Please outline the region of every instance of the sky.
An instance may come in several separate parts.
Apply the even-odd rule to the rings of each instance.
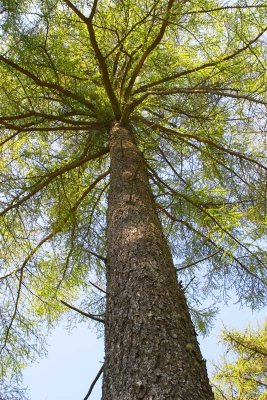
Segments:
[[[86,323],[81,324],[70,332],[69,334],[64,327],[64,323],[57,327],[48,339],[49,346],[47,357],[27,368],[24,373],[24,386],[28,386],[31,400],[83,400],[92,382],[101,366],[104,358],[103,343],[103,338],[98,338],[96,332],[89,329]],[[253,312],[247,308],[240,309],[239,305],[232,303],[227,306],[223,306],[214,323],[214,326],[209,335],[205,338],[198,337],[203,357],[207,360],[207,366],[210,374],[212,370],[212,362],[219,361],[220,357],[223,353],[223,346],[218,343],[218,336],[222,327],[244,329],[250,322],[253,327],[255,327],[266,319],[266,309],[259,312]],[[99,380],[89,400],[101,400],[101,381]]]

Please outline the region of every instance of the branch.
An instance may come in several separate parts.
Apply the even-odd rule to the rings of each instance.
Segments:
[[[246,185],[251,188],[251,184],[238,174],[232,168],[228,166],[220,160],[214,157],[209,153],[207,153],[206,149],[202,147],[200,147],[193,143],[179,136],[177,136],[177,140],[181,141],[196,150],[200,152],[206,156],[213,160],[240,180]],[[177,141],[167,136],[166,140],[174,142],[176,145],[177,143]]]
[[[68,0],[63,0],[72,11],[84,22],[87,23],[88,18],[70,1]]]
[[[137,89],[132,93],[134,94],[146,91],[147,89],[160,84],[165,83],[189,74],[208,68],[216,66],[222,63],[230,60],[236,57],[236,56],[250,48],[250,46],[256,42],[267,30],[267,26],[265,29],[261,31],[258,35],[244,46],[241,48],[235,51],[231,54],[222,58],[222,59],[215,61],[213,61],[206,63],[194,68],[179,72],[175,74],[167,76],[166,77],[161,79],[142,86]]]
[[[108,169],[108,170],[98,176],[93,182],[83,193],[80,197],[76,204],[72,207],[71,211],[74,212],[76,211],[78,207],[84,199],[99,182],[107,176],[109,175],[110,171],[110,169]]]
[[[243,154],[233,150],[227,148],[210,140],[211,139],[200,138],[202,137],[192,134],[190,134],[179,132],[173,129],[164,127],[161,125],[151,121],[139,116],[135,116],[134,120],[138,120],[141,121],[146,125],[152,128],[159,129],[168,134],[175,135],[182,138],[189,138],[205,144],[209,146],[213,147],[221,151],[253,163],[264,169],[266,171],[267,171],[267,167],[258,161],[248,156],[243,155]]]
[[[10,210],[18,207],[24,203],[33,196],[39,192],[44,188],[55,178],[71,170],[80,166],[86,162],[99,158],[103,155],[108,153],[109,149],[107,148],[103,148],[96,153],[92,155],[82,156],[77,160],[71,163],[66,165],[61,168],[50,173],[48,177],[44,181],[38,182],[35,186],[30,192],[15,203],[10,205],[0,212],[0,216],[5,215]]]
[[[76,125],[83,123],[88,123],[88,128],[99,128],[103,127],[101,123],[94,122],[73,120],[65,118],[63,117],[71,116],[75,116],[79,115],[86,116],[88,115],[86,113],[76,112],[67,112],[63,114],[59,115],[46,114],[41,112],[32,111],[24,114],[14,115],[0,116],[0,123],[13,130],[18,130],[15,133],[7,137],[1,142],[0,141],[0,146],[2,146],[6,143],[11,140],[18,135],[21,131],[29,133],[30,129],[24,129],[27,127],[31,127],[32,123],[29,125],[20,126],[14,125],[8,125],[8,121],[15,121],[20,120],[27,119],[31,117],[39,117],[43,119],[52,120],[57,122],[60,121],[65,122]],[[54,128],[49,129],[54,131]],[[37,120],[36,123],[40,123]]]
[[[1,142],[0,143],[0,147],[4,146],[3,145],[17,136],[19,136],[17,135],[21,132],[18,131],[13,134],[9,136]]]
[[[170,12],[174,3],[174,0],[169,0],[167,6],[165,17],[160,28],[160,30],[158,34],[154,40],[148,47],[144,52],[139,61],[131,76],[128,86],[125,92],[125,100],[129,99],[130,94],[136,79],[140,72],[146,60],[151,53],[158,45],[161,41],[167,28],[170,15]]]
[[[170,219],[175,222],[181,223],[185,226],[191,231],[200,236],[208,242],[215,246],[219,251],[221,251],[225,254],[231,259],[231,258],[244,270],[250,275],[260,281],[265,286],[267,286],[267,283],[264,281],[259,277],[248,269],[239,259],[235,257],[233,253],[229,254],[230,253],[221,246],[217,244],[211,239],[200,231],[196,229],[188,222],[177,218],[173,215],[168,212],[165,208],[158,203],[156,203],[157,207]]]
[[[191,231],[197,235],[200,236],[208,242],[214,246],[219,249],[220,247],[220,251],[224,251],[224,249],[223,248],[218,246],[213,240],[208,237],[203,233],[194,228],[193,225],[192,225],[187,221],[180,219],[173,215],[164,208],[161,204],[157,203],[156,204],[157,208],[162,212],[170,219],[175,222],[180,223],[185,226]]]
[[[91,24],[92,22],[96,12],[98,1],[99,0],[93,0],[93,3],[91,11],[88,19]]]
[[[105,59],[107,59],[116,49],[122,45],[122,44],[127,38],[135,29],[138,26],[144,23],[149,17],[152,13],[159,1],[159,0],[155,1],[154,2],[154,3],[150,10],[141,20],[136,22],[129,30],[129,31],[125,33],[125,34],[118,42],[114,47],[114,48],[110,50],[110,52],[106,54]]]
[[[88,18],[82,14],[72,2],[68,0],[63,0],[86,25],[87,27],[90,39],[96,58],[98,62],[101,73],[104,86],[108,97],[111,103],[112,108],[116,119],[119,120],[121,115],[120,106],[116,96],[113,90],[110,79],[107,65],[105,59],[102,54],[98,45],[92,22],[94,16],[96,12],[97,4],[98,0],[94,0],[91,11],[90,15]]]
[[[184,293],[185,292],[196,277],[195,276],[191,278],[189,282],[183,289]]]
[[[107,293],[107,292],[98,286],[94,283],[89,280],[89,283],[97,289],[106,295]]]
[[[240,340],[239,340],[228,331],[224,331],[225,336],[232,341],[238,346],[240,346],[246,350],[253,352],[255,354],[259,354],[265,357],[267,357],[267,351],[265,352],[261,349],[260,349],[256,346],[250,345],[252,344],[242,342],[242,339],[245,339],[244,335],[243,338]]]
[[[170,186],[166,182],[162,180],[154,170],[152,170],[153,175],[154,175],[159,182],[169,190],[172,194],[182,198],[186,201],[191,204],[196,208],[200,210],[200,211],[211,219],[221,230],[223,232],[228,236],[236,243],[243,248],[251,255],[261,264],[265,267],[265,265],[262,260],[261,260],[245,245],[241,242],[230,232],[225,228],[222,225],[217,219],[204,208],[199,204],[195,202],[190,198],[184,194],[180,192],[178,192]],[[253,276],[258,278],[263,284],[267,286],[267,283],[248,269],[246,268],[247,272],[248,272]]]
[[[100,124],[102,123],[96,122],[91,123],[90,121],[80,120],[75,120],[66,118],[66,117],[77,116],[87,116],[87,113],[75,112],[68,112],[57,115],[49,114],[42,112],[30,111],[32,112],[24,113],[26,114],[13,115],[1,116],[0,118],[0,122],[13,121],[30,118],[31,117],[40,117],[42,121],[47,120],[45,119],[50,120],[58,122],[59,121],[74,125],[89,124],[93,126],[91,127],[100,127],[104,125]],[[41,121],[37,121],[38,123]]]
[[[106,364],[103,364],[100,369],[98,373],[92,383],[90,387],[88,392],[85,397],[84,400],[87,400],[92,392],[92,391],[94,387],[101,375],[104,369],[104,365]]]
[[[204,94],[212,94],[217,95],[223,97],[228,97],[236,99],[243,99],[252,102],[264,105],[267,105],[267,102],[255,98],[245,94],[237,94],[231,93],[228,91],[222,91],[222,89],[216,89],[210,88],[206,87],[208,88],[175,88],[168,90],[149,91],[143,96],[142,96],[135,101],[139,104],[150,95],[156,95],[165,96],[172,95],[180,93],[185,94],[193,94],[197,93]]]
[[[177,266],[176,271],[180,271],[191,267],[197,264],[207,260],[210,258],[211,258],[223,250],[220,249],[205,257],[191,263],[184,266],[178,267]]]
[[[6,140],[5,140],[1,143],[0,144],[1,145],[5,143],[16,136],[18,134],[16,133],[27,132],[46,132],[77,131],[86,131],[97,126],[98,128],[99,124],[93,124],[81,126],[66,126],[46,127],[24,127],[20,128],[19,126],[7,123],[2,122],[3,127],[4,127],[11,130],[16,130],[17,132]]]
[[[101,318],[100,319],[98,315],[96,315],[89,313],[85,312],[70,304],[62,300],[60,300],[61,303],[67,307],[81,314],[82,315],[91,319],[98,322],[105,323],[105,320]]]
[[[189,11],[185,13],[180,14],[183,15],[188,15],[202,13],[208,13],[226,10],[231,10],[250,9],[254,9],[263,8],[267,8],[267,6],[263,5],[247,5],[243,6],[226,6],[209,9],[204,9],[192,11]]]
[[[17,273],[21,271],[21,267],[19,268],[18,268],[8,273],[7,274],[0,277],[0,280],[2,280],[6,279],[11,276],[16,274]]]
[[[0,61],[4,62],[5,64],[10,66],[14,69],[18,71],[32,80],[39,86],[41,87],[45,87],[56,91],[83,104],[88,108],[95,114],[95,108],[93,104],[87,100],[82,96],[74,93],[67,89],[55,83],[47,82],[42,80],[37,76],[32,73],[28,70],[22,67],[16,63],[12,61],[1,55],[0,56]]]
[[[14,311],[7,329],[4,342],[0,350],[0,354],[6,346],[9,334],[15,319],[17,313],[19,300],[20,297],[24,270],[26,266],[35,254],[48,240],[52,239],[55,235],[61,231],[62,227],[67,222],[70,217],[70,213],[67,217],[65,217],[60,226],[57,230],[55,230],[43,238],[35,247],[25,259],[21,267],[6,276],[1,278],[7,277],[19,271],[20,275],[19,282],[19,286]],[[101,180],[109,174],[109,170],[96,178],[95,180],[83,193],[80,197],[75,205],[71,208],[70,212],[75,212],[83,200],[88,194],[97,184]],[[104,322],[104,320],[100,318],[96,319],[97,317],[92,314],[85,315],[100,322]],[[67,303],[63,302],[66,306],[70,306]],[[76,308],[71,307],[74,309]],[[78,311],[78,309],[75,310]]]
[[[89,253],[103,261],[105,264],[107,260],[105,257],[104,257],[92,251],[88,250],[87,249],[88,253]]]
[[[19,281],[19,285],[16,299],[15,306],[10,322],[7,328],[5,337],[4,342],[0,350],[0,354],[3,351],[6,346],[9,334],[17,314],[18,306],[21,293],[21,289],[22,285],[24,271],[26,266],[31,259],[34,255],[39,249],[40,247],[54,236],[54,233],[50,233],[50,234],[43,238],[35,247],[25,259],[23,263],[20,268],[15,271],[20,273]]]

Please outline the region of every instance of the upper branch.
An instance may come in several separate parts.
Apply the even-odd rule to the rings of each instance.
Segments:
[[[160,30],[158,34],[154,40],[143,53],[136,67],[133,72],[131,77],[127,88],[125,92],[125,99],[127,100],[129,97],[134,84],[136,79],[140,72],[147,58],[150,54],[158,45],[161,41],[167,28],[170,14],[170,12],[174,3],[174,0],[169,0],[167,6],[165,19],[164,17]]]
[[[91,319],[98,322],[105,323],[105,320],[97,315],[85,312],[82,310],[62,300],[60,302],[67,307],[81,314],[82,315]]]
[[[142,121],[145,125],[152,127],[156,129],[159,129],[166,133],[171,135],[175,135],[182,138],[186,138],[193,139],[197,141],[205,144],[209,146],[217,149],[223,152],[244,160],[248,161],[255,164],[259,167],[267,171],[267,167],[258,161],[254,159],[239,152],[232,150],[221,145],[209,139],[203,138],[197,135],[184,133],[176,131],[176,130],[170,128],[164,127],[161,125],[153,122],[141,117],[135,117]]]
[[[214,67],[224,62],[229,61],[248,49],[250,49],[250,46],[258,41],[259,38],[267,31],[267,27],[265,27],[258,35],[244,46],[241,48],[235,51],[229,55],[222,58],[216,61],[212,61],[201,65],[197,67],[189,69],[184,71],[178,72],[176,74],[170,75],[158,80],[145,85],[141,86],[136,90],[132,93],[134,94],[144,92],[148,89],[152,87],[156,86],[162,83],[165,83],[190,74],[207,68]]]
[[[221,11],[232,10],[254,9],[267,8],[267,6],[265,5],[247,5],[241,6],[235,5],[235,6],[228,5],[226,6],[218,7],[207,9],[202,9],[190,11],[181,14],[183,15],[187,15],[203,13],[208,13]]]
[[[146,92],[145,94],[138,99],[132,102],[139,104],[149,96],[152,95],[165,96],[179,94],[179,93],[184,94],[212,94],[223,97],[227,97],[237,99],[241,99],[260,104],[267,105],[267,102],[256,98],[251,96],[247,94],[240,94],[231,92],[230,90],[235,91],[235,89],[231,89],[225,90],[218,88],[207,87],[191,88],[175,88],[175,87],[169,90],[158,90]]]
[[[120,106],[117,98],[115,94],[111,83],[107,65],[104,57],[101,52],[97,42],[95,33],[92,22],[94,16],[96,12],[98,0],[94,0],[92,7],[91,12],[89,17],[87,17],[79,11],[77,7],[69,0],[64,0],[68,7],[85,23],[87,27],[90,39],[96,58],[98,62],[101,73],[104,86],[116,119],[119,120],[121,116]]]
[[[98,62],[102,77],[103,82],[106,92],[111,104],[116,120],[120,120],[121,116],[121,112],[119,103],[117,98],[115,94],[111,83],[107,65],[104,57],[101,52],[97,42],[95,33],[92,22],[93,17],[96,11],[97,0],[95,0],[93,5],[91,14],[87,21],[87,27],[90,38],[91,44],[95,53],[96,58]]]
[[[7,65],[18,71],[25,76],[26,76],[35,82],[35,84],[41,87],[43,87],[54,90],[59,93],[63,95],[73,99],[83,104],[88,108],[95,114],[95,108],[93,104],[82,96],[72,92],[58,84],[45,81],[41,79],[37,76],[28,70],[22,67],[16,63],[9,59],[1,55],[0,56],[0,61],[4,62]]]
[[[64,0],[64,1],[67,5],[80,19],[86,23],[88,19],[72,2],[68,0]]]

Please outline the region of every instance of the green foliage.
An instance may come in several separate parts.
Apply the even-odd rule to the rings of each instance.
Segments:
[[[217,367],[216,373],[214,377],[214,387],[216,400],[267,400],[267,372],[266,368],[267,362],[267,324],[265,323],[261,329],[253,330],[249,327],[243,332],[237,331],[224,331],[221,338],[222,342],[227,346],[227,353],[229,359],[229,353],[235,357],[230,361],[224,360],[221,366]]]
[[[104,311],[105,299],[88,281],[105,286],[105,221],[109,178],[108,137],[110,126],[117,120],[132,127],[146,162],[163,227],[177,263],[177,275],[183,282],[194,319],[200,331],[206,333],[214,311],[213,306],[205,308],[200,303],[209,297],[212,304],[226,298],[230,289],[234,289],[240,302],[258,308],[266,303],[266,204],[266,141],[265,137],[266,79],[266,49],[264,42],[266,4],[258,0],[247,4],[241,0],[228,4],[213,0],[203,0],[199,2],[110,0],[95,0],[93,4],[83,1],[52,0],[38,1],[5,0],[0,2],[2,40],[0,44],[0,219],[0,293],[2,305],[0,335],[1,377],[16,375],[29,357],[42,352],[44,326],[52,327],[66,310],[59,300],[74,301],[96,313]],[[9,361],[10,353],[16,362]]]

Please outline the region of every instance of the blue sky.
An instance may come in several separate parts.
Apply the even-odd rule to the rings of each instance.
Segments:
[[[101,366],[103,359],[103,338],[97,338],[96,332],[89,330],[87,324],[82,324],[78,327],[72,330],[70,334],[64,328],[63,322],[52,334],[48,341],[49,345],[47,357],[42,359],[37,363],[26,369],[24,375],[24,383],[29,389],[31,400],[82,400],[86,394],[91,383]],[[249,322],[255,327],[258,323],[262,323],[266,317],[266,309],[259,312],[253,312],[247,308],[240,309],[239,305],[231,304],[223,307],[217,317],[212,330],[207,337],[203,339],[199,337],[200,344],[203,356],[207,359],[208,371],[212,370],[212,361],[218,361],[223,351],[223,347],[218,344],[218,336],[220,331],[223,326],[228,327],[245,328]],[[101,400],[101,382],[99,381],[92,394],[90,400]]]

